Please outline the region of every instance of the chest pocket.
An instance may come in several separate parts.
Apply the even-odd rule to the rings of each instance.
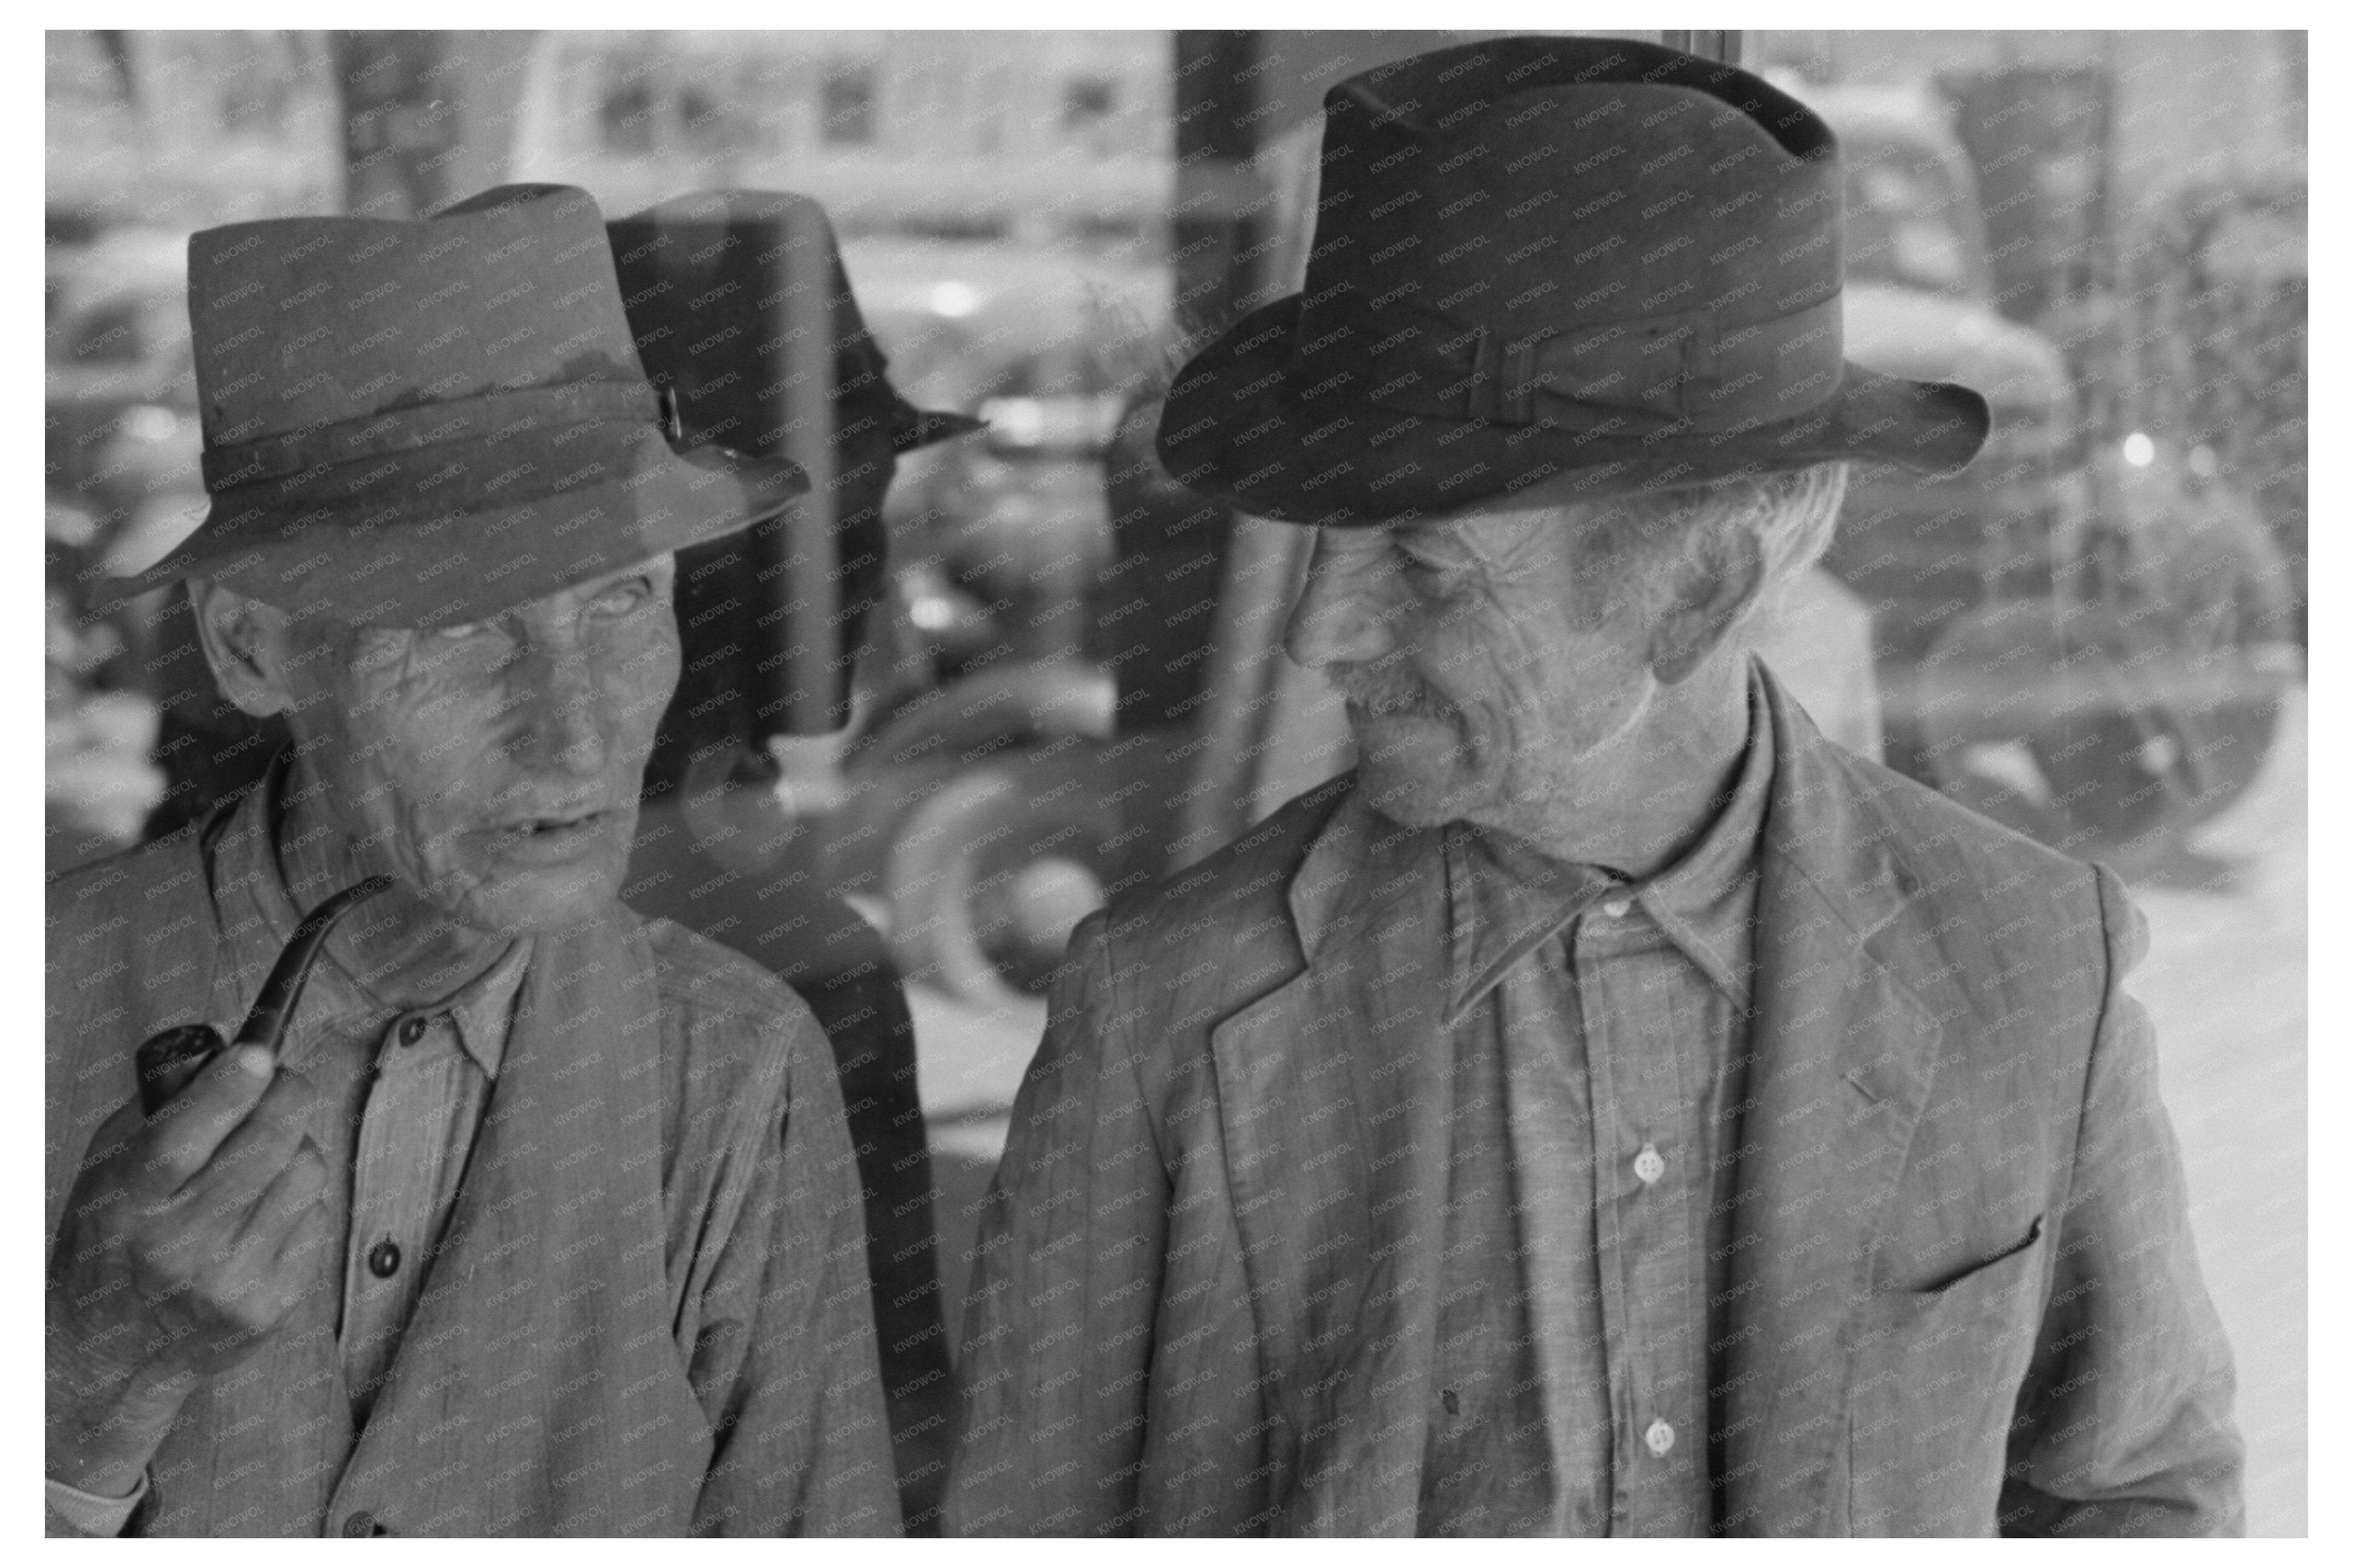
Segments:
[[[2050,1252],[2043,1218],[2037,1215],[2024,1239],[1998,1256],[1928,1289],[1883,1291],[1864,1308],[1848,1402],[1852,1533],[1858,1535],[1992,1535],[2014,1402],[2030,1363],[2048,1288]]]

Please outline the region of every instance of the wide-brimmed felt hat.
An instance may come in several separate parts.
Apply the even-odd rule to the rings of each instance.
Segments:
[[[758,453],[776,449],[785,437],[785,400],[776,396],[785,290],[799,278],[817,279],[824,289],[833,371],[831,413],[837,442],[849,442],[877,426],[899,453],[983,429],[983,421],[956,412],[919,410],[901,395],[887,377],[888,360],[868,330],[849,280],[830,219],[818,200],[794,192],[723,188],[681,195],[607,225],[621,287],[645,365],[658,384],[675,392],[688,437],[716,440]]]
[[[584,190],[539,185],[499,187],[419,221],[311,216],[246,223],[200,232],[190,238],[189,299],[210,510],[195,534],[135,582],[139,586],[203,574],[269,604],[367,625],[427,626],[473,620],[649,557],[718,538],[777,512],[809,485],[793,462],[709,444],[681,449],[666,435],[675,423],[643,370],[625,311],[602,215]]]
[[[1845,361],[1841,342],[1842,194],[1838,144],[1826,122],[1803,104],[1749,72],[1625,38],[1504,37],[1426,54],[1343,80],[1327,93],[1315,227],[1303,291],[1248,314],[1182,368],[1165,404],[1156,446],[1172,477],[1248,512],[1303,524],[1368,524],[1449,513],[1501,498],[1601,497],[1857,458],[1942,472],[1973,458],[1990,428],[1987,401],[1968,387],[1883,375]]]

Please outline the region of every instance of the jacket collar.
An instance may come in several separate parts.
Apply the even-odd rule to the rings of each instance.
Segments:
[[[1288,888],[1288,903],[1302,951],[1312,965],[1330,940],[1359,936],[1391,906],[1419,892],[1417,881],[1443,830],[1401,826],[1381,816],[1353,786],[1313,842]]]

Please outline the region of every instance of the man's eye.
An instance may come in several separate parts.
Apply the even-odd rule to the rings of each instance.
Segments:
[[[1394,555],[1399,565],[1408,572],[1423,580],[1442,579],[1448,569],[1445,563],[1432,559],[1402,543],[1394,546]]]
[[[453,624],[435,628],[432,635],[436,639],[450,641],[461,640],[476,635],[484,629],[486,623],[472,622]]]
[[[635,609],[652,596],[651,582],[644,578],[636,578],[612,586],[596,596],[590,605],[591,611],[601,616],[615,616],[626,614]]]

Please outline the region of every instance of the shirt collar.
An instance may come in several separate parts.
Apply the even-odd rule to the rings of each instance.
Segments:
[[[1445,879],[1450,904],[1450,1005],[1445,1023],[1451,1026],[1516,965],[1605,893],[1625,885],[1614,874],[1596,866],[1554,860],[1513,841],[1459,822],[1449,826],[1444,837]]]
[[[495,1080],[501,1065],[515,1002],[533,947],[528,938],[512,942],[498,960],[439,1008],[423,1010],[420,1016],[447,1013],[456,1031],[461,1047],[487,1077]]]
[[[328,1039],[355,1037],[372,1039],[409,1016],[449,1016],[462,1048],[491,1079],[500,1071],[513,1007],[533,947],[526,937],[511,942],[497,961],[450,997],[432,1006],[403,1011],[378,999],[339,963],[331,949],[315,965],[299,1004],[295,1028],[290,1030],[282,1055],[290,1065],[298,1065]],[[287,772],[284,760],[237,803],[211,850],[211,875],[228,959],[249,992],[256,989],[301,921],[280,867],[272,829]]]
[[[1640,908],[1676,947],[1741,1009],[1749,1004],[1757,849],[1776,762],[1760,676],[1750,665],[1748,741],[1737,777],[1707,830],[1682,858],[1647,879],[1629,883],[1602,867],[1559,862],[1504,837],[1457,822],[1444,835],[1445,874],[1451,906],[1450,1026],[1516,965],[1592,905],[1613,894]]]

